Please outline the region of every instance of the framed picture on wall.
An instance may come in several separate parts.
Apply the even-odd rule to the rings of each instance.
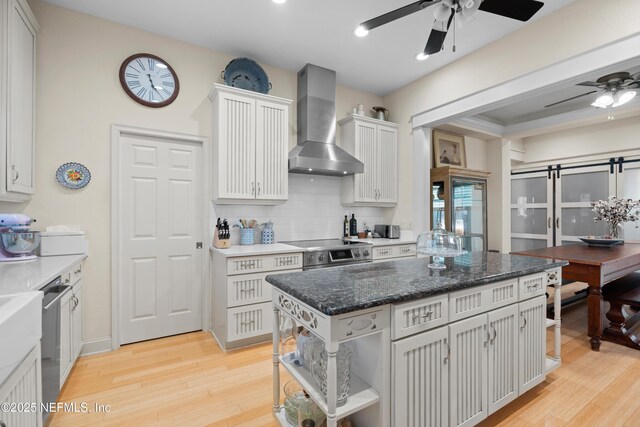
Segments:
[[[438,130],[433,130],[432,138],[433,140],[433,155],[435,167],[447,166],[448,165],[457,166],[465,168],[467,167],[464,136]]]

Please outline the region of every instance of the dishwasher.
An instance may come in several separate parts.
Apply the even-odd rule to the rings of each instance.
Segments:
[[[61,278],[59,276],[41,289],[44,293],[42,315],[41,363],[42,381],[42,398],[45,405],[56,402],[60,389],[60,357],[61,353],[60,338],[61,302],[63,296],[70,291],[71,287],[61,284]],[[43,410],[43,418],[46,423],[49,413]]]

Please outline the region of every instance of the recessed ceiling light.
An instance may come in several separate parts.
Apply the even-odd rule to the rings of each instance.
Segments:
[[[370,31],[363,26],[358,26],[355,30],[354,32],[356,36],[361,37],[365,37],[368,33]]]
[[[274,3],[279,4],[283,4],[288,0],[272,0]]]
[[[429,56],[430,55],[423,53],[425,52],[419,52],[415,57],[418,61],[422,61],[426,60]]]
[[[348,171],[343,171],[343,175],[344,173],[346,176],[347,172]]]
[[[311,172],[314,170],[311,168],[309,168],[308,171]]]

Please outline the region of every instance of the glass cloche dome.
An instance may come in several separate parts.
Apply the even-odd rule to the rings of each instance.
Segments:
[[[462,242],[460,237],[441,228],[437,228],[429,232],[423,233],[418,236],[417,243],[417,253],[432,256],[434,261],[427,267],[434,269],[447,269],[443,262],[445,257],[454,257],[466,253],[462,248]]]

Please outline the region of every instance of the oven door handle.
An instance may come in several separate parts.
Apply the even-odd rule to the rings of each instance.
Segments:
[[[71,290],[71,286],[66,286],[64,290],[55,298],[48,304],[44,307],[43,306],[43,311],[45,311],[49,309],[51,307],[67,293]]]

